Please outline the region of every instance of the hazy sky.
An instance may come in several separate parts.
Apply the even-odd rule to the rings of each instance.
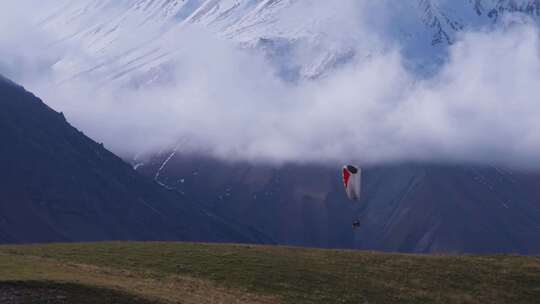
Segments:
[[[289,83],[277,76],[275,64],[268,61],[261,52],[244,50],[234,43],[200,27],[190,27],[174,32],[174,39],[164,41],[177,51],[166,68],[171,80],[165,84],[138,88],[119,82],[105,82],[97,77],[80,77],[58,84],[70,76],[58,62],[87,62],[95,59],[83,46],[71,43],[50,44],[58,39],[55,33],[43,29],[33,16],[38,0],[9,1],[0,12],[0,72],[21,82],[58,111],[63,111],[71,122],[93,138],[120,154],[130,155],[179,146],[181,150],[202,152],[229,159],[281,162],[285,161],[333,163],[356,161],[363,164],[410,160],[471,162],[530,167],[540,167],[540,103],[538,96],[540,77],[540,51],[538,26],[525,18],[513,18],[499,27],[474,29],[461,34],[435,73],[427,78],[410,69],[410,59],[404,53],[405,46],[390,33],[388,22],[396,11],[389,9],[385,0],[379,6],[367,1],[344,0],[335,10],[325,1],[300,1],[282,15],[284,24],[307,13],[325,21],[310,29],[325,32],[325,40],[318,46],[343,47],[365,51],[368,44],[373,51],[366,57],[357,58],[346,65],[327,72],[321,78]],[[310,49],[293,54],[303,60],[315,52]]]

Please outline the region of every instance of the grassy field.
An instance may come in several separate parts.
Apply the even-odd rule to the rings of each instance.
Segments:
[[[64,244],[29,246],[0,246],[0,298],[15,297],[22,299],[21,303],[33,303],[35,294],[49,294],[54,300],[45,303],[540,303],[540,257],[508,256],[449,256],[413,255],[241,245],[224,245],[177,243],[94,243],[90,244]]]

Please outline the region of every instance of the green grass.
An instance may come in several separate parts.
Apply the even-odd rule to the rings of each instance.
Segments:
[[[531,257],[504,255],[496,256],[443,256],[391,254],[363,252],[238,245],[186,244],[182,243],[98,243],[94,244],[68,244],[29,246],[0,246],[0,265],[7,259],[26,259],[30,257],[39,257],[65,264],[76,263],[127,272],[142,280],[147,279],[165,282],[172,277],[193,278],[211,282],[220,289],[243,291],[272,298],[284,303],[538,303],[540,299],[540,257]],[[39,275],[22,267],[11,271],[19,274],[8,277],[5,270],[0,270],[0,281],[17,279],[30,280],[46,279],[46,270]]]

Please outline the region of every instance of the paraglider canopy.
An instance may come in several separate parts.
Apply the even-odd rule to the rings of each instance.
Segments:
[[[347,165],[343,167],[342,172],[343,181],[345,189],[347,195],[350,200],[356,201],[360,199],[361,189],[361,168],[351,165]]]

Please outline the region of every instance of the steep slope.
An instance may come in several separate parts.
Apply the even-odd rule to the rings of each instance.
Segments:
[[[363,200],[354,206],[347,199],[342,188],[338,169],[311,165],[289,165],[277,168],[246,164],[230,164],[202,157],[189,157],[176,154],[163,166],[166,154],[138,167],[140,172],[156,178],[161,182],[223,216],[236,219],[265,231],[279,243],[283,244],[341,248],[354,248],[409,252],[473,252],[477,253],[496,252],[540,253],[540,174],[514,172],[492,167],[421,165],[397,165],[367,169],[364,178]],[[361,228],[353,231],[350,225],[354,219],[361,219]]]
[[[0,170],[0,242],[31,242],[113,240],[172,240],[227,241],[265,241],[256,232],[243,234],[233,225],[225,222],[141,176],[119,158],[69,125],[63,115],[52,110],[37,98],[11,82],[1,78],[0,84]]]

